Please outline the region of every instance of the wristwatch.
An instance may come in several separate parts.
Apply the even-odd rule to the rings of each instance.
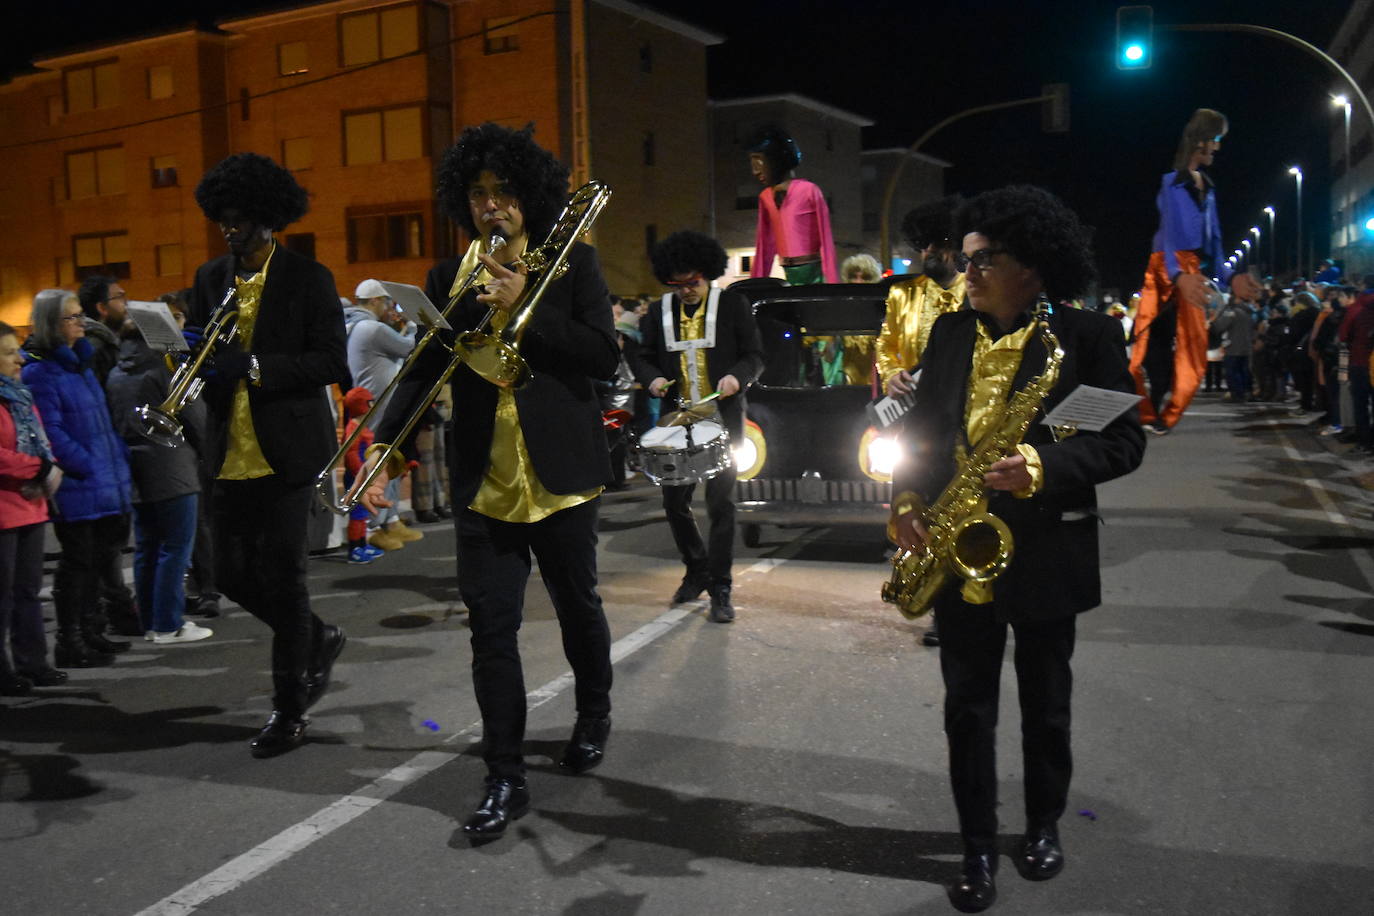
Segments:
[[[256,355],[250,354],[250,359],[248,376],[252,384],[260,384],[261,377],[261,373],[259,361]]]

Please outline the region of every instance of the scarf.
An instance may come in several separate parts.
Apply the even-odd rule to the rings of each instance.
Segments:
[[[25,454],[53,461],[53,456],[44,430],[33,408],[34,398],[31,390],[20,382],[8,376],[0,375],[0,400],[7,402],[16,430],[16,450]]]

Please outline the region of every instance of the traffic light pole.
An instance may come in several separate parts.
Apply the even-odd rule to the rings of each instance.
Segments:
[[[885,271],[891,264],[890,212],[895,192],[902,174],[912,155],[919,151],[920,147],[936,133],[953,123],[973,115],[1015,107],[1049,102],[1057,98],[1056,94],[1049,93],[1034,97],[980,106],[964,110],[948,117],[930,128],[915,141],[901,158],[888,181],[883,200],[880,229],[880,250],[882,267]]]
[[[1274,38],[1296,47],[1321,60],[1329,70],[1343,81],[1354,98],[1358,99],[1370,121],[1371,130],[1374,130],[1374,107],[1357,82],[1336,60],[1316,46],[1292,34],[1268,27],[1236,23],[1155,25],[1158,30],[1204,32],[1238,32],[1256,34]]]

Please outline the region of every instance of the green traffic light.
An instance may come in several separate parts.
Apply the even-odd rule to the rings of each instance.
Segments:
[[[1117,9],[1116,24],[1117,68],[1123,70],[1141,70],[1150,68],[1152,63],[1151,43],[1153,36],[1153,12],[1150,6],[1139,5],[1121,7]]]
[[[1143,47],[1138,44],[1130,44],[1124,50],[1123,55],[1128,62],[1136,63],[1143,59],[1145,52]]]

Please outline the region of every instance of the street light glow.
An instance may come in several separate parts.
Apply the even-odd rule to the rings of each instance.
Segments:
[[[1340,94],[1332,96],[1332,102],[1335,107],[1347,107],[1350,103],[1348,97],[1343,94]]]
[[[1271,218],[1275,216],[1275,209],[1271,206],[1267,206],[1263,208],[1263,212],[1270,216]]]
[[[1292,175],[1300,177],[1302,176],[1302,172],[1301,168],[1296,165],[1289,168],[1288,173]]]

